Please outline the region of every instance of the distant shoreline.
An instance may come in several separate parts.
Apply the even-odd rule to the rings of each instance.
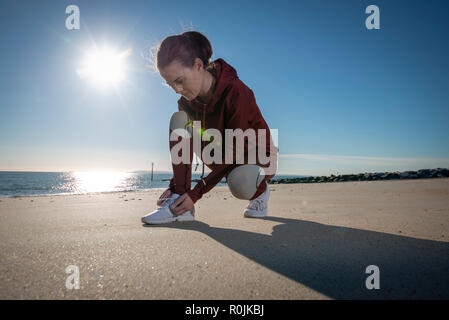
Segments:
[[[290,178],[272,179],[267,182],[270,184],[277,184],[300,183],[310,183],[333,182],[358,181],[367,181],[390,180],[419,179],[440,178],[449,177],[449,169],[443,168],[438,168],[434,169],[421,169],[416,171],[390,172],[361,173],[355,174],[334,175],[326,176],[314,176],[299,178]]]

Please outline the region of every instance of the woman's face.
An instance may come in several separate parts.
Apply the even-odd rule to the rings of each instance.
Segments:
[[[184,67],[176,60],[164,68],[160,70],[160,74],[165,80],[168,85],[173,88],[176,93],[180,94],[190,101],[195,99],[199,94],[201,90],[203,82],[202,64],[201,60],[197,58],[192,68]]]

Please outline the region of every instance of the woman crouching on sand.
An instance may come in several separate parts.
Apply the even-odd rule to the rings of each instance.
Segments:
[[[177,140],[168,139],[172,158],[173,176],[169,186],[162,194],[157,202],[158,209],[142,217],[142,222],[149,224],[159,224],[177,221],[193,221],[195,211],[194,204],[225,177],[231,192],[236,198],[250,200],[244,212],[245,217],[263,217],[267,215],[269,195],[270,191],[267,182],[276,174],[278,149],[274,145],[269,129],[257,105],[253,92],[238,78],[236,70],[221,58],[211,62],[212,48],[208,39],[201,32],[189,31],[178,35],[170,36],[163,40],[157,50],[155,68],[165,80],[181,97],[178,101],[178,111],[173,114],[170,121],[169,137],[173,137],[173,130],[183,129],[190,134],[175,136],[190,145],[189,152],[190,161],[174,164],[173,158],[177,153]],[[253,129],[256,134],[256,139],[244,140],[244,149],[237,149],[231,142],[231,163],[219,154],[222,161],[208,163],[203,159],[202,152],[211,142],[226,149],[225,138],[225,128],[244,132],[248,129]],[[203,160],[201,180],[191,190],[191,165],[193,157],[193,151]],[[260,148],[269,162],[257,160],[248,165],[248,152]],[[216,129],[221,135],[222,141],[213,136],[205,141],[207,129]],[[192,146],[195,134],[200,134],[201,152],[195,151]],[[204,163],[212,171],[204,178]],[[195,131],[194,121],[200,121],[201,129]],[[266,139],[260,139],[257,132],[264,132]]]

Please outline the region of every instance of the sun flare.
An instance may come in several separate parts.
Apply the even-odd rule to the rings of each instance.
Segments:
[[[79,192],[95,192],[114,191],[118,191],[126,189],[128,180],[132,178],[133,174],[124,172],[114,171],[85,171],[83,172],[80,171],[72,173],[75,180],[76,190]]]
[[[87,53],[86,54],[81,66],[78,70],[78,73],[81,78],[87,79],[96,85],[104,86],[107,85],[116,85],[125,79],[126,67],[126,59],[131,53],[131,49],[122,52],[118,52],[108,47],[104,47],[99,49],[95,49]]]

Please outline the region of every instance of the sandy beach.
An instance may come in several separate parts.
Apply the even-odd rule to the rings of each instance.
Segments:
[[[155,209],[161,190],[79,195],[0,198],[0,299],[449,299],[449,178],[433,179],[270,185],[269,217],[262,219],[244,219],[242,213],[247,201],[234,198],[227,187],[216,187],[196,203],[196,221],[158,226],[147,226],[140,223],[141,216]],[[365,283],[368,276],[365,268],[370,265],[379,266],[380,289],[367,290]],[[80,289],[66,289],[66,269],[70,264],[79,267]]]

